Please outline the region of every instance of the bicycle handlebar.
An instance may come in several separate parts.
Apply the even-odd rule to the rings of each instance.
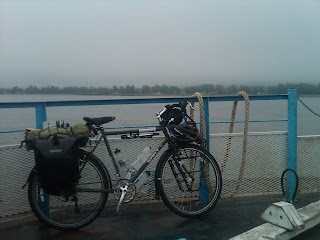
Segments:
[[[185,112],[186,110],[186,106],[188,105],[188,101],[184,99],[184,101],[182,102],[180,102],[177,104],[166,105],[165,108],[166,106],[167,110],[170,110],[176,107],[180,108],[181,110],[181,111]]]

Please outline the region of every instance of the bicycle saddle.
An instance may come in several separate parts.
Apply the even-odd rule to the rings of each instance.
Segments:
[[[84,117],[83,120],[84,120],[90,124],[93,124],[99,126],[97,125],[101,125],[112,121],[116,119],[115,117],[111,116],[107,117],[103,117],[95,118]]]

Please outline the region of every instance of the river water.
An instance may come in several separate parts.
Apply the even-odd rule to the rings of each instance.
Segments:
[[[161,110],[165,104],[146,104],[142,105],[126,105],[104,106],[55,107],[47,108],[47,120],[53,122],[57,120],[63,120],[72,124],[79,122],[83,122],[82,118],[85,116],[92,117],[115,116],[116,120],[105,125],[105,127],[127,126],[156,125],[158,120],[155,117],[155,113]],[[102,96],[80,95],[0,95],[0,102],[23,102],[46,101],[85,100],[108,99],[122,99],[143,98],[166,97],[164,96]],[[35,109],[31,108],[25,108],[23,109],[0,109],[0,131],[19,129],[23,129],[26,127],[35,127]],[[287,100],[277,100],[275,101],[250,101],[250,120],[262,120],[287,119]],[[320,118],[312,114],[298,102],[298,135],[320,135]],[[232,106],[232,102],[210,102],[210,121],[226,121],[230,120]],[[249,132],[283,131],[287,131],[287,122],[268,122],[266,123],[249,123]],[[0,145],[14,144],[20,142],[23,137],[23,133],[0,133]],[[320,97],[302,97],[303,101],[316,112],[320,112]],[[223,123],[215,123],[210,125],[210,133],[221,133],[228,132],[229,124]],[[244,120],[244,103],[239,101],[237,111],[236,120]],[[235,124],[234,132],[243,132],[243,123]],[[196,120],[199,120],[199,111],[196,111]]]

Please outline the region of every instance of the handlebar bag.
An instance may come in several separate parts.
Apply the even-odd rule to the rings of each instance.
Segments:
[[[177,125],[181,123],[183,118],[181,110],[177,109],[178,108],[174,108],[169,110],[168,110],[161,115],[161,116],[167,123],[168,124],[175,124]]]
[[[78,139],[74,137],[64,138],[59,138],[56,136],[49,140],[43,140],[39,139],[34,142],[34,146],[35,160],[36,164],[35,168],[38,173],[39,181],[42,188],[49,194],[57,196],[74,192],[74,187],[80,178],[79,167],[80,152],[78,146]]]

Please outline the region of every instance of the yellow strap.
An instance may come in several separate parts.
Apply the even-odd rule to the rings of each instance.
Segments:
[[[39,130],[41,129],[31,128],[25,128],[25,130],[29,130],[30,131],[35,130]]]

